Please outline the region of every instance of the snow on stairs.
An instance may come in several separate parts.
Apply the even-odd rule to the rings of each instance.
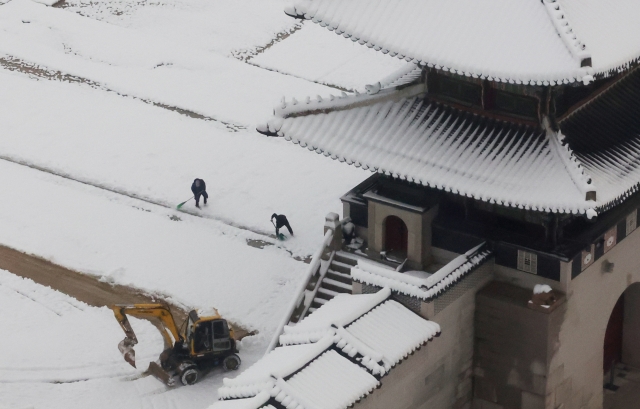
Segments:
[[[357,260],[348,253],[339,251],[334,254],[332,261],[307,313],[307,315],[311,313],[337,295],[341,293],[352,294],[352,281],[350,269],[357,264]]]

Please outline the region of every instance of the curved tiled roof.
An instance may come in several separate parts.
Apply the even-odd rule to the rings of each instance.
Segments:
[[[339,98],[333,102],[324,101],[281,107],[267,126],[269,131],[324,155],[358,166],[424,185],[493,203],[533,210],[566,213],[584,213],[604,205],[611,198],[599,196],[597,202],[586,200],[586,192],[598,189],[567,145],[562,143],[561,136],[539,128],[491,119],[458,110],[409,92],[382,91],[375,95],[362,95]]]
[[[592,80],[592,74],[603,74],[620,69],[637,60],[640,55],[640,27],[635,20],[640,13],[640,2],[633,0],[619,0],[614,3],[595,0],[528,0],[522,1],[500,0],[391,0],[381,1],[359,0],[300,0],[285,11],[291,15],[311,20],[341,35],[385,53],[424,65],[463,75],[505,82],[543,85]]]
[[[212,405],[211,409],[236,407],[250,409],[259,409],[271,398],[284,407],[300,409],[345,409],[369,394],[380,384],[380,380],[395,366],[440,333],[440,327],[437,323],[424,319],[390,297],[391,291],[385,288],[374,294],[339,294],[296,325],[285,327],[285,334],[297,334],[296,339],[288,338],[293,343],[284,343],[270,352],[234,379],[224,379],[224,386],[219,389],[219,394],[223,400]],[[318,333],[324,334],[316,339]]]

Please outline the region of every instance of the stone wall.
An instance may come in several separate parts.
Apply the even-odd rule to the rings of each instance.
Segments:
[[[637,313],[632,310],[640,311],[636,287],[631,285],[640,281],[640,230],[636,230],[601,257],[569,283],[567,312],[560,329],[558,342],[550,345],[551,357],[547,390],[547,409],[601,409],[603,402],[603,350],[605,333],[611,313],[620,296],[629,288],[631,296],[627,300],[625,323],[626,342],[623,348],[623,359],[637,357],[640,352],[640,343],[631,344],[640,330]],[[604,272],[602,264],[606,262],[613,262],[614,266],[612,272]]]
[[[635,368],[640,368],[640,284],[636,283],[629,287],[625,292],[625,305],[622,358],[624,363]]]
[[[549,351],[548,347],[556,342],[561,322],[564,315],[565,300],[561,298],[549,312],[536,311],[528,307],[532,291],[503,282],[493,282],[478,293],[476,301],[474,380],[474,407],[478,409],[544,409],[546,404]]]
[[[356,409],[470,409],[472,397],[472,374],[475,304],[475,295],[491,278],[491,268],[483,266],[465,279],[473,282],[475,286],[459,296],[436,315],[431,318],[441,326],[442,335],[430,342],[393,369],[381,381],[382,387],[355,405]]]

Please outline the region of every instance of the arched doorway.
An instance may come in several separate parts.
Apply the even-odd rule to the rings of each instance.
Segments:
[[[608,373],[615,364],[622,362],[623,339],[625,299],[625,294],[622,294],[611,313],[605,334],[603,368],[605,373]]]
[[[388,255],[394,257],[401,259],[405,259],[407,256],[408,242],[408,230],[406,225],[398,216],[388,216],[385,221],[385,236],[384,247]]]
[[[603,409],[625,409],[637,406],[636,404],[640,399],[640,283],[636,283],[629,286],[616,303],[611,313],[604,338],[603,365],[605,375],[604,384]]]

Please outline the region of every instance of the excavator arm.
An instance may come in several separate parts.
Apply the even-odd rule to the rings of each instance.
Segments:
[[[114,313],[116,319],[125,333],[125,338],[119,343],[118,347],[126,362],[135,367],[135,352],[133,348],[138,342],[137,338],[129,322],[127,316],[148,320],[155,325],[162,335],[164,340],[164,350],[172,348],[176,342],[184,340],[180,333],[173,317],[169,309],[161,304],[134,304],[132,305],[115,305],[111,307]]]

